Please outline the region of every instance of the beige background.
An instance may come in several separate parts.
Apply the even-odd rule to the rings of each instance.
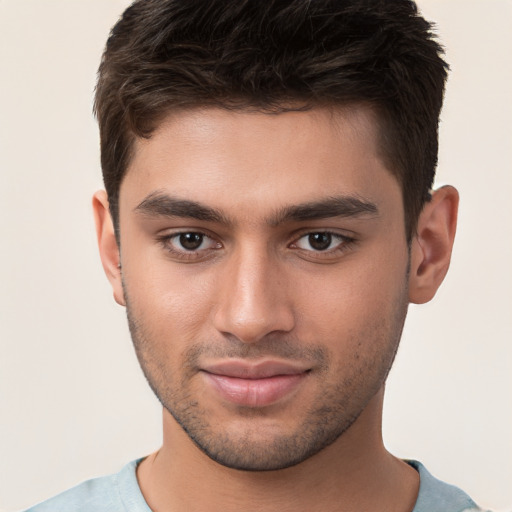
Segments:
[[[144,381],[132,351],[123,310],[114,304],[96,252],[89,196],[101,186],[96,125],[90,112],[96,68],[109,29],[128,2],[121,0],[0,0],[0,511],[13,511],[49,496],[88,477],[118,470],[124,463],[158,447],[160,440],[160,408]],[[441,151],[438,182],[456,184],[462,195],[459,230],[451,272],[433,304],[411,308],[397,362],[389,380],[385,417],[385,439],[389,448],[402,457],[420,459],[440,478],[461,486],[483,505],[498,510],[512,510],[512,223],[510,201],[512,190],[512,0],[424,0],[419,2],[426,16],[436,21],[453,69],[441,129]]]

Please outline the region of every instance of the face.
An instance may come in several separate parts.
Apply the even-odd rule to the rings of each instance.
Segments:
[[[248,470],[272,470],[297,464],[338,440],[382,387],[396,352],[407,308],[407,277],[408,257],[400,186],[378,156],[375,120],[369,111],[357,108],[336,111],[320,109],[274,115],[245,112],[229,112],[214,108],[177,113],[168,117],[148,140],[137,140],[133,159],[120,189],[120,242],[124,296],[134,345],[146,378],[167,411],[204,453],[225,466]]]

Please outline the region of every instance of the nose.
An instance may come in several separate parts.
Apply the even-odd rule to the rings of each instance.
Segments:
[[[295,321],[285,273],[277,260],[277,256],[273,257],[265,251],[247,250],[236,255],[231,259],[222,275],[222,280],[219,284],[219,300],[216,306],[214,318],[214,325],[216,329],[225,335],[230,335],[247,344],[255,343],[272,333],[280,333],[292,331]]]

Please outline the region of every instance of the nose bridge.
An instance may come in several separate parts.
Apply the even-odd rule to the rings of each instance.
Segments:
[[[294,324],[292,308],[288,301],[285,275],[280,268],[278,256],[256,242],[252,242],[238,248],[232,256],[223,275],[223,280],[219,285],[222,290],[215,317],[216,328],[223,333],[229,333],[245,343],[251,343],[256,342],[271,332],[292,330]]]

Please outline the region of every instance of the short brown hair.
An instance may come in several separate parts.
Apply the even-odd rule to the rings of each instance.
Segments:
[[[409,240],[414,232],[418,216],[429,197],[437,163],[438,143],[438,125],[448,67],[442,58],[443,50],[432,34],[432,26],[420,16],[414,1],[404,0],[136,0],[124,13],[111,32],[99,69],[94,108],[100,128],[102,170],[113,219],[118,233],[118,191],[130,160],[131,150],[135,137],[150,137],[160,120],[173,109],[212,105],[230,109],[252,108],[265,112],[283,112],[292,104],[303,110],[318,105],[369,104],[377,113],[380,125],[381,149],[387,166],[401,184],[405,211],[405,227]]]

